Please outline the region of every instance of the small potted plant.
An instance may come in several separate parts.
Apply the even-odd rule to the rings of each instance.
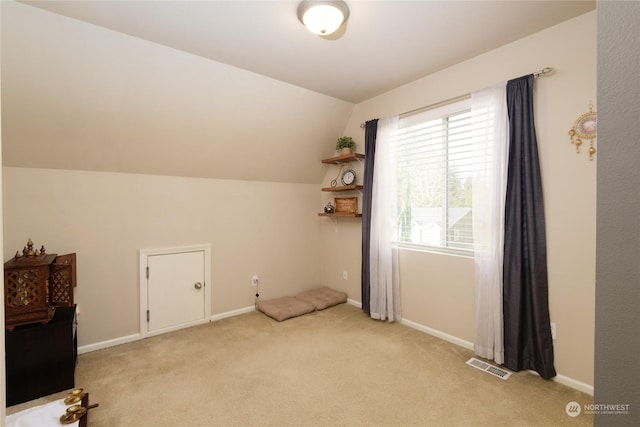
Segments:
[[[336,151],[342,152],[340,153],[344,155],[349,154],[350,154],[355,146],[355,143],[352,137],[347,136],[343,136],[339,138],[338,137],[336,144]]]

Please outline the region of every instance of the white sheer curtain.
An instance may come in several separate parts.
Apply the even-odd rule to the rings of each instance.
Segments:
[[[395,168],[392,159],[391,140],[398,126],[398,117],[380,119],[378,123],[373,177],[371,219],[370,256],[370,316],[375,319],[394,321],[401,319],[399,289],[398,256],[397,246],[394,246],[397,214],[396,179]]]
[[[473,152],[473,231],[475,251],[476,310],[474,350],[478,356],[492,360],[501,365],[504,361],[504,352],[502,296],[503,277],[504,221],[508,153],[508,117],[506,105],[506,82],[472,94]]]

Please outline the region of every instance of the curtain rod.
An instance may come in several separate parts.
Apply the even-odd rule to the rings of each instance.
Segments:
[[[399,116],[404,116],[414,114],[421,111],[436,108],[444,105],[463,100],[469,98],[472,94],[466,94],[460,96],[443,101],[423,107],[405,112],[400,114]],[[542,77],[553,73],[556,70],[552,67],[546,67],[542,69],[533,73],[534,78]],[[361,123],[360,127],[365,129],[365,123]]]

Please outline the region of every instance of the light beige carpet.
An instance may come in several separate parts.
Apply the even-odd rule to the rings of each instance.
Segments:
[[[258,312],[251,313],[103,350],[81,355],[76,372],[76,385],[89,391],[92,401],[101,405],[89,412],[90,427],[145,426],[433,426],[533,426],[592,425],[592,416],[583,414],[571,419],[565,412],[566,403],[574,401],[582,405],[594,402],[590,396],[527,372],[516,373],[505,381],[468,366],[464,362],[474,355],[471,351],[448,343],[400,324],[371,320],[356,307],[343,304],[332,308],[279,323]],[[8,408],[10,413],[35,403],[30,403]],[[37,401],[41,402],[65,395],[60,393]]]

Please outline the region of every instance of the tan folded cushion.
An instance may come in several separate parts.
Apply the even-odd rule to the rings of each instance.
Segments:
[[[278,321],[282,321],[294,317],[303,315],[311,312],[315,310],[314,305],[306,301],[289,296],[268,300],[262,300],[257,303],[257,308],[266,315]]]
[[[316,309],[321,310],[347,301],[347,294],[343,292],[332,289],[328,287],[324,286],[297,294],[295,298],[312,304]]]

